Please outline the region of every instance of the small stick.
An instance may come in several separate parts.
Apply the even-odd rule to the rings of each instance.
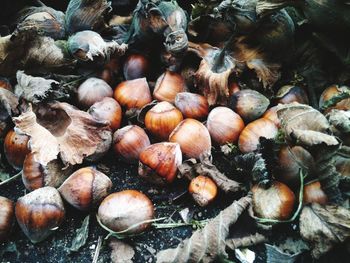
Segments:
[[[16,180],[17,179],[21,177],[22,173],[22,171],[20,171],[20,172],[9,178],[8,179],[1,182],[0,185],[1,186]]]
[[[259,233],[255,233],[257,234],[254,234],[240,238],[236,238],[228,239],[226,241],[226,245],[229,249],[234,250],[241,247],[247,247],[261,243],[266,241],[267,239],[265,236]]]
[[[98,239],[97,247],[96,248],[93,259],[92,263],[97,263],[97,262],[100,252],[102,245],[102,236],[99,236]]]

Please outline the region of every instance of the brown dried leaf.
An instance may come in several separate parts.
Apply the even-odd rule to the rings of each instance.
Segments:
[[[216,184],[220,189],[227,193],[230,192],[238,192],[241,188],[240,184],[237,182],[228,178],[216,168],[216,166],[212,164],[208,158],[201,158],[201,162],[198,162],[194,159],[190,159],[184,162],[178,167],[180,174],[190,180],[191,180],[200,175],[207,176],[211,178]]]
[[[327,252],[335,245],[343,242],[350,237],[350,210],[339,206],[328,205],[326,206],[322,206],[316,203],[313,203],[309,206],[305,206],[302,211],[300,217],[300,233],[303,239],[309,242],[312,248],[311,254],[314,258],[318,259]]]
[[[18,101],[18,97],[10,91],[6,89],[0,88],[0,121],[5,121],[10,117],[11,117],[13,113],[15,114],[19,114],[18,113],[17,107],[19,103]]]
[[[234,250],[241,247],[247,247],[259,244],[267,241],[267,238],[263,235],[259,233],[254,233],[256,234],[251,234],[251,235],[240,238],[235,238],[227,239],[226,241],[226,245],[229,249]]]
[[[301,142],[307,145],[311,145],[312,143],[319,144],[323,139],[325,143],[332,145],[335,141],[327,136],[326,136],[330,130],[330,126],[325,116],[321,113],[312,107],[304,104],[294,103],[290,103],[292,104],[279,105],[277,111],[277,115],[281,122],[281,126],[288,140],[294,141],[295,140],[302,140]],[[318,136],[323,138],[317,138]]]
[[[70,104],[56,102],[38,109],[35,114],[30,107],[28,111],[13,119],[17,129],[30,136],[30,147],[35,156],[35,160],[41,164],[45,165],[52,160],[56,159],[58,154],[66,165],[73,165],[82,163],[84,158],[95,153],[98,146],[103,140],[102,134],[108,129],[108,123],[95,120],[91,115],[83,111],[78,110]]]
[[[111,255],[111,262],[116,263],[133,263],[132,257],[133,258],[135,254],[134,248],[129,245],[119,240],[115,239],[114,239],[110,241],[109,245],[112,250]]]
[[[234,224],[242,213],[251,203],[251,196],[250,194],[235,202],[222,211],[217,216],[207,223],[207,225],[202,229],[195,231],[190,238],[185,240],[179,244],[176,248],[163,250],[157,254],[157,263],[189,263],[202,262],[204,263],[217,262],[215,261],[219,256],[228,257],[225,250],[226,246],[226,239],[229,233],[229,227]]]

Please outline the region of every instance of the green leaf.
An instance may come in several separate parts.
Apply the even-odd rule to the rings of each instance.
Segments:
[[[71,247],[69,249],[70,252],[76,252],[83,246],[84,246],[87,240],[89,232],[89,227],[90,215],[86,216],[80,228],[76,230],[76,237],[73,239]]]

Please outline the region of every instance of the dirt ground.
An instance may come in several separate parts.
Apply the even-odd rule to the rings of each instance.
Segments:
[[[83,220],[87,214],[79,211],[66,204],[66,220],[54,234],[44,241],[35,245],[31,243],[16,225],[9,242],[13,242],[16,246],[18,253],[6,253],[0,258],[0,262],[21,262],[25,263],[44,262],[73,262],[77,263],[84,262],[91,262],[95,252],[99,236],[104,237],[108,234],[98,225],[95,215],[95,211],[91,212],[88,238],[86,244],[77,252],[68,252],[73,240],[76,235],[75,230],[81,226]],[[125,189],[137,189],[148,195],[155,204],[157,217],[170,217],[175,221],[181,221],[179,211],[187,207],[193,212],[193,218],[200,220],[215,216],[219,211],[227,206],[233,200],[240,196],[227,196],[220,194],[218,199],[209,207],[203,208],[197,207],[187,194],[183,195],[188,182],[180,180],[176,181],[173,185],[167,188],[158,188],[142,181],[137,175],[137,165],[126,164],[119,160],[112,158],[112,152],[109,157],[99,162],[97,168],[104,171],[113,181],[113,192]],[[124,240],[135,249],[135,255],[132,261],[138,263],[155,262],[155,254],[162,249],[175,246],[182,240],[191,235],[193,228],[185,226],[171,229],[153,229],[140,236]],[[0,194],[13,200],[25,194],[25,189],[20,180],[0,188]],[[318,262],[347,262],[345,249],[339,248]],[[240,235],[240,233],[252,230],[247,228],[251,220],[247,215],[243,215],[239,221],[231,228],[234,235]],[[274,239],[279,239],[296,232],[296,225],[280,227],[274,231]],[[105,241],[100,252],[98,262],[110,262],[110,249],[108,245],[109,241]],[[220,156],[214,158],[219,169],[231,177],[229,164]],[[264,244],[252,248],[256,253],[256,263],[266,262]],[[310,256],[306,254],[297,262],[312,262]],[[235,258],[234,253],[230,253],[230,259],[234,262],[240,262]],[[0,250],[6,246],[0,244]]]

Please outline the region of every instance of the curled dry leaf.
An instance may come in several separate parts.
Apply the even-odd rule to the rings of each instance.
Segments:
[[[202,229],[195,231],[190,238],[183,241],[175,249],[168,249],[161,251],[157,254],[157,263],[190,263],[199,262],[208,263],[213,262],[221,256],[228,257],[225,250],[226,246],[226,239],[229,233],[229,227],[234,224],[242,213],[251,203],[251,196],[250,194],[234,202],[228,207],[220,212],[221,213],[207,223],[207,225]]]
[[[16,18],[17,28],[24,30],[33,29],[41,34],[40,35],[51,37],[56,40],[57,39],[64,39],[65,35],[64,21],[65,17],[64,13],[56,10],[47,6],[41,6],[39,7],[29,7],[22,10],[20,12],[17,19]]]
[[[340,203],[342,202],[342,197],[339,188],[339,175],[334,165],[334,157],[340,146],[339,141],[333,136],[328,134],[331,127],[326,117],[318,111],[310,106],[296,103],[279,106],[277,112],[278,116],[281,121],[281,126],[287,140],[294,142],[303,147],[309,150],[314,158],[316,165],[315,164],[316,169],[315,173],[318,177],[322,187],[331,202]]]
[[[109,246],[112,250],[111,255],[111,262],[114,263],[131,263],[135,262],[131,259],[134,257],[135,253],[134,248],[129,245],[121,241],[116,239],[112,239],[109,244]]]
[[[10,91],[2,88],[0,88],[0,121],[5,121],[14,114],[18,114],[17,105],[18,107],[19,102],[18,101],[18,97]]]
[[[73,34],[73,33],[85,30],[91,30],[99,32],[105,28],[106,28],[105,20],[106,16],[111,10],[110,2],[106,0],[71,0],[68,6],[66,11],[65,24],[66,30],[68,34]]]
[[[62,103],[57,102],[37,108],[35,114],[30,107],[27,112],[23,112],[19,117],[13,119],[17,129],[30,136],[30,147],[36,161],[44,165],[51,161],[57,159],[58,153],[65,165],[72,165],[82,163],[84,158],[95,153],[97,148],[103,141],[103,133],[108,129],[108,123],[95,120],[90,114],[79,110],[67,103]]]
[[[331,147],[336,147],[340,144],[334,136],[329,135],[330,129],[331,127],[326,117],[321,113],[315,109],[308,105],[295,103],[290,103],[292,104],[280,105],[278,107],[277,114],[281,122],[281,126],[287,140],[298,143],[306,147],[313,147],[321,145],[325,145]]]
[[[22,71],[18,71],[16,75],[17,79],[17,84],[15,88],[15,92],[19,97],[23,98],[28,101],[33,103],[37,103],[49,100],[55,100],[64,98],[68,98],[72,94],[75,89],[73,85],[66,86],[55,80],[51,79],[47,79],[40,77],[34,77],[26,74]]]
[[[310,243],[312,249],[311,254],[313,258],[317,259],[333,248],[337,244],[345,242],[350,236],[350,210],[339,206],[328,205],[322,206],[316,203],[304,207],[300,216],[300,233],[303,239]]]
[[[349,136],[350,130],[350,111],[338,110],[334,109],[329,112],[326,116],[326,117],[331,125],[331,129],[334,134],[338,136],[344,135],[345,136]]]
[[[196,84],[205,97],[207,98],[209,105],[219,104],[223,105],[227,105],[227,100],[229,96],[229,89],[228,87],[229,77],[234,71],[236,67],[236,63],[232,57],[226,53],[226,51],[206,44],[202,45],[189,42],[189,50],[199,55],[202,59],[197,72],[195,74]]]
[[[200,162],[198,162],[194,159],[190,159],[182,163],[178,168],[180,174],[190,180],[191,180],[200,175],[207,176],[211,178],[216,184],[219,188],[225,192],[237,192],[242,189],[240,185],[237,181],[232,180],[227,177],[217,169],[215,165],[210,162],[209,156],[203,156]]]

